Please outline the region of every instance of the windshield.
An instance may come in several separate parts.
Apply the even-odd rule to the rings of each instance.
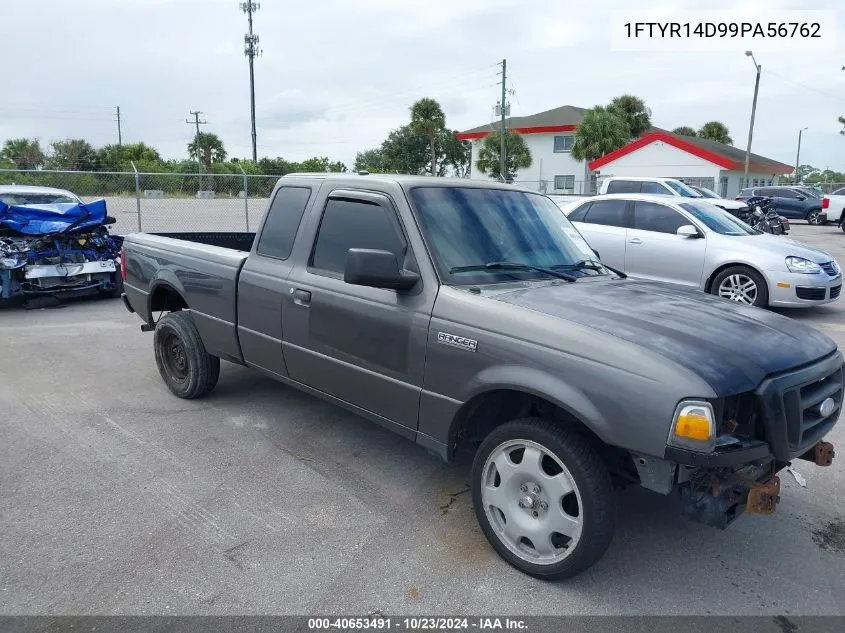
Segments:
[[[35,205],[67,203],[77,204],[77,200],[65,194],[57,193],[34,193],[18,192],[12,193],[2,192],[0,195],[0,201],[10,206]]]
[[[755,229],[723,210],[709,203],[699,202],[683,202],[678,205],[714,232],[724,235],[732,236],[747,235],[759,235],[763,233]]]
[[[703,196],[699,193],[682,183],[677,181],[667,180],[666,179],[665,184],[671,188],[681,196],[685,197],[694,198],[702,198]]]
[[[596,255],[558,207],[547,197],[537,194],[497,189],[457,187],[420,186],[410,190],[410,198],[441,278],[446,283],[457,285],[490,283],[518,279],[552,279],[551,275],[536,269],[495,266],[483,268],[487,264],[504,262],[558,270],[577,270],[573,277],[608,273],[599,265],[595,268],[578,268],[579,262],[597,260]]]

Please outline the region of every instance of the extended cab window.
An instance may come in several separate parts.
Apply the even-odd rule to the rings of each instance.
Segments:
[[[670,207],[652,202],[644,201],[636,201],[634,204],[634,228],[641,230],[665,233],[675,234],[680,226],[687,225],[691,223],[682,215]]]
[[[671,195],[671,191],[662,184],[657,182],[652,182],[644,181],[642,183],[641,192],[644,193],[662,195]]]
[[[268,211],[268,215],[261,233],[256,251],[261,255],[285,260],[289,257],[299,225],[311,194],[311,189],[306,187],[279,187]]]
[[[639,181],[613,180],[608,183],[606,193],[636,193],[640,192],[641,184]]]
[[[624,200],[599,200],[593,202],[586,214],[583,222],[601,225],[623,227],[625,226],[625,210],[628,203]]]
[[[396,254],[398,261],[402,262],[405,248],[397,223],[387,209],[371,201],[338,198],[329,200],[324,211],[314,249],[311,266],[320,270],[342,274],[345,269],[348,250],[354,248],[385,250]]]

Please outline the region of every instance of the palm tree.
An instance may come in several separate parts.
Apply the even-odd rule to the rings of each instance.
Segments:
[[[715,141],[716,142],[724,144],[731,145],[733,141],[729,134],[729,131],[727,127],[724,123],[717,121],[710,121],[703,125],[698,132],[698,137]]]
[[[674,128],[671,133],[684,136],[696,137],[697,133],[695,129],[689,126],[679,126],[681,127]]]
[[[438,134],[445,129],[445,115],[439,103],[431,98],[423,98],[414,103],[411,107],[411,127],[417,133],[425,136],[428,141],[431,154],[431,176],[437,175],[437,158],[435,144]]]
[[[640,98],[632,95],[621,95],[613,99],[607,108],[616,114],[626,122],[630,131],[630,138],[636,138],[651,128],[651,110],[646,106],[644,101]]]
[[[631,137],[630,129],[626,121],[608,107],[597,106],[587,111],[577,129],[570,155],[577,160],[592,161],[627,144]]]
[[[45,158],[44,154],[37,139],[18,138],[16,139],[10,139],[6,141],[0,154],[0,158],[3,158],[13,162],[16,168],[29,170],[38,168],[43,165]]]
[[[188,149],[189,155],[196,157],[197,161],[202,161],[207,169],[210,169],[212,162],[220,162],[224,161],[227,155],[222,141],[216,134],[199,132],[192,142],[188,144]]]
[[[506,130],[505,147],[506,173],[502,179],[500,159],[501,137],[500,132],[493,132],[485,138],[479,151],[479,157],[476,163],[476,168],[482,173],[487,174],[493,178],[499,180],[512,181],[516,176],[518,169],[531,167],[532,157],[527,144],[522,136]]]

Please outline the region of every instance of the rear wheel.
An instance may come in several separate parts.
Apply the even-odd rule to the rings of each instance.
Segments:
[[[742,304],[765,308],[768,304],[768,290],[766,282],[758,272],[745,266],[734,266],[723,271],[714,279],[710,289],[711,294]]]
[[[610,476],[596,452],[582,436],[548,420],[529,418],[511,422],[498,427],[485,438],[475,456],[472,473],[473,503],[477,518],[487,539],[502,558],[522,572],[545,579],[558,579],[573,576],[588,568],[600,559],[611,542],[615,524],[615,501]]]
[[[218,358],[207,353],[194,323],[189,313],[180,311],[169,313],[159,320],[154,333],[154,349],[156,361],[160,374],[168,388],[178,397],[188,399],[198,398],[208,394],[215,386],[219,378],[220,362]]]
[[[822,215],[821,210],[817,209],[816,210],[812,210],[807,214],[806,219],[807,222],[812,225],[819,225],[826,224],[826,220],[823,219]]]

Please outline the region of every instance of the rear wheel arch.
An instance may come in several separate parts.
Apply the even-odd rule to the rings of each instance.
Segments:
[[[160,281],[153,284],[148,300],[148,311],[151,321],[154,312],[176,312],[184,309],[188,309],[188,305],[182,293],[167,281]]]

